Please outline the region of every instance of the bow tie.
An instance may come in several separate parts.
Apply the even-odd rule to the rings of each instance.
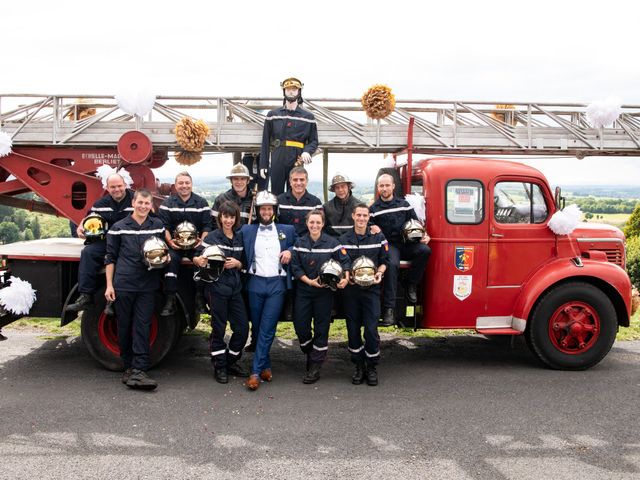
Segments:
[[[259,226],[259,230],[262,231],[271,231],[273,229],[273,225],[271,224],[269,225],[265,225],[267,226],[261,225]]]

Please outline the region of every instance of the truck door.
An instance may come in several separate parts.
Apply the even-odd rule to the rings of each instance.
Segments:
[[[555,244],[555,236],[547,226],[547,222],[552,198],[544,182],[539,179],[531,177],[497,177],[489,188],[493,198],[490,209],[488,256],[488,289],[493,289],[496,299],[501,297],[501,303],[518,293],[522,284],[534,269],[553,257],[553,251]]]

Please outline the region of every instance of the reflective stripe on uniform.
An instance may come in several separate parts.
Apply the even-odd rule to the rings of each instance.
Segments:
[[[320,351],[324,351],[328,350],[328,346],[323,347],[319,347],[315,345],[313,345],[313,348],[316,350]]]
[[[168,207],[164,205],[160,205],[160,209],[169,211],[174,212],[201,212],[205,211],[210,210],[210,207],[202,207],[198,208],[192,207]]]
[[[384,242],[374,244],[358,245],[341,245],[346,249],[359,249],[357,250],[364,249],[379,248],[387,244],[389,242],[384,241]]]
[[[291,116],[267,116],[266,119],[267,121],[276,120],[298,120],[309,123],[317,123],[315,119],[309,119],[301,117]]]
[[[240,355],[241,352],[239,351],[233,351],[229,349],[228,352],[231,355],[236,356]]]
[[[348,350],[352,353],[357,353],[361,352],[364,348],[364,346],[361,346],[357,349],[353,349],[349,347],[348,346]]]
[[[365,352],[366,356],[371,358],[372,357],[376,357],[380,355],[380,351],[377,352],[373,354],[368,353],[365,349]]]
[[[125,235],[129,234],[134,235],[146,235],[159,233],[163,233],[165,230],[163,227],[162,229],[146,230],[121,230],[115,231],[111,230],[107,232],[107,234],[114,235]]]
[[[311,206],[307,206],[287,205],[282,204],[278,206],[281,209],[303,210],[309,210],[322,209],[322,205]]]
[[[211,357],[220,355],[225,354],[226,350],[224,348],[223,350],[219,350],[214,352],[211,352]]]
[[[300,343],[301,348],[302,347],[307,345],[312,342],[312,339],[309,339],[309,340],[303,343]]]
[[[393,213],[401,211],[406,211],[413,210],[413,207],[409,205],[409,206],[402,207],[398,207],[386,209],[374,212],[371,212],[371,217],[375,217],[381,215],[389,213]]]
[[[168,272],[163,276],[168,277],[176,277],[177,279],[177,274],[169,272]]]
[[[337,246],[333,248],[321,249],[314,249],[316,248],[309,249],[301,247],[294,246],[292,250],[308,253],[332,253],[341,249],[341,245]]]

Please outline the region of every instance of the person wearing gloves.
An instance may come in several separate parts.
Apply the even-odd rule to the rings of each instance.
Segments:
[[[212,330],[209,341],[211,360],[214,367],[214,378],[220,383],[228,383],[228,374],[247,378],[249,374],[238,362],[241,357],[243,348],[247,340],[249,328],[247,315],[242,295],[242,283],[240,271],[243,266],[243,249],[242,237],[238,229],[240,225],[240,214],[238,206],[229,200],[220,205],[217,220],[219,228],[209,233],[197,248],[197,255],[193,259],[193,263],[202,269],[209,268],[209,278],[203,275],[202,280],[205,284],[206,299],[210,307]],[[223,253],[225,259],[223,264],[217,267],[222,269],[213,273],[213,265],[207,264],[214,261],[206,256],[210,251]],[[232,332],[228,345],[225,342],[225,332],[228,319]],[[220,250],[209,249],[212,246]]]
[[[349,266],[349,258],[337,240],[322,231],[324,226],[324,213],[320,210],[313,210],[306,214],[306,224],[309,233],[298,239],[294,245],[291,265],[292,273],[297,285],[294,314],[294,326],[302,352],[307,356],[306,371],[302,383],[309,384],[315,383],[320,377],[320,369],[327,356],[329,331],[334,292],[329,285],[322,283],[321,272],[325,263],[332,259],[339,263],[345,274],[333,288],[345,289],[350,275],[346,271]]]
[[[281,82],[284,97],[283,102],[283,107],[269,111],[265,120],[260,157],[260,174],[263,179],[267,178],[267,174],[270,170],[271,192],[276,196],[284,192],[290,172],[297,162],[304,164],[311,164],[311,157],[318,148],[318,137],[316,121],[314,115],[300,106],[303,102],[302,95],[303,83],[296,78],[290,77]]]

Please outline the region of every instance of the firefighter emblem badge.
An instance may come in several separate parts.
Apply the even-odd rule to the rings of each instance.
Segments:
[[[463,272],[469,271],[473,267],[474,259],[474,247],[456,246],[455,249],[455,268]]]
[[[454,295],[460,300],[462,301],[469,297],[472,291],[472,275],[454,275],[453,290]]]

